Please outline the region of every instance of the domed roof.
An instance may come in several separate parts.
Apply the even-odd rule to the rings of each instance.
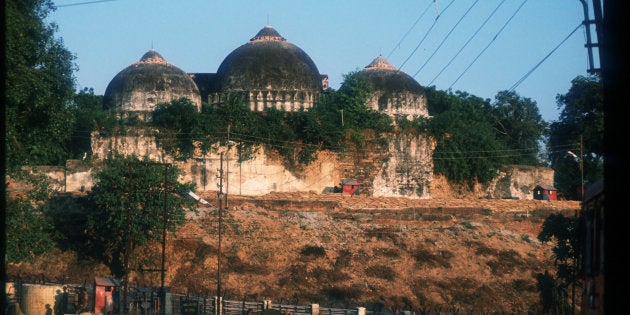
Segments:
[[[187,73],[166,61],[159,53],[152,49],[143,55],[139,61],[130,65],[118,73],[109,83],[104,94],[104,109],[113,109],[123,112],[151,112],[157,104],[170,102],[181,97],[188,97],[200,110],[201,106],[201,100],[198,87]]]
[[[308,55],[298,47],[290,43],[270,26],[265,26],[248,42],[231,52],[220,65],[217,72],[219,79],[219,89],[224,92],[261,90],[266,91],[322,91],[322,79],[316,65]]]
[[[362,77],[366,78],[368,83],[371,84],[374,89],[376,89],[388,92],[406,92],[423,94],[424,90],[418,82],[410,76],[394,67],[381,55],[380,55],[367,66],[358,73]]]
[[[356,73],[357,77],[364,79],[374,92],[367,104],[373,109],[382,112],[391,116],[404,116],[408,119],[421,116],[428,117],[425,92],[423,87],[410,76],[394,67],[381,55],[378,55],[370,64],[360,71]]]

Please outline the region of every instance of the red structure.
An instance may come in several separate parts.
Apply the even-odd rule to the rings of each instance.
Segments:
[[[538,185],[533,189],[534,196],[533,196],[535,200],[557,200],[557,189],[552,186],[546,185]]]
[[[354,179],[345,179],[341,181],[342,191],[342,195],[359,195],[360,191],[360,182]]]
[[[120,284],[117,280],[113,278],[99,277],[94,277],[94,314],[99,315],[114,314],[117,310],[118,300],[117,298],[119,295],[117,291]]]

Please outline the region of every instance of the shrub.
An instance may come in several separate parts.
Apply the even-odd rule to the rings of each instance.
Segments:
[[[325,249],[321,246],[317,246],[305,245],[299,253],[303,256],[314,258],[326,257],[326,253]]]
[[[386,280],[394,280],[396,276],[396,272],[390,267],[385,265],[373,265],[375,266],[370,266],[366,268],[365,272],[367,276],[378,278]]]

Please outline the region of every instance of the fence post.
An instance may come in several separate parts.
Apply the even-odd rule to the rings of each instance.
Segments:
[[[319,304],[311,304],[311,315],[319,315],[320,310],[319,308]]]
[[[357,315],[366,315],[366,308],[364,307],[357,307]]]
[[[217,296],[213,297],[215,308],[215,314],[213,315],[222,315],[222,297],[215,297]]]

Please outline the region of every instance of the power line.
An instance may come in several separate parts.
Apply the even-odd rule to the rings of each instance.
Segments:
[[[439,72],[429,83],[428,86],[430,86],[442,73],[454,60],[481,30],[491,18],[498,10],[505,1],[506,0],[502,0],[501,2],[477,29],[474,33],[464,44],[459,50],[448,62]]]
[[[82,2],[77,3],[67,4],[58,5],[56,6],[57,8],[75,6],[84,5],[100,3],[105,2],[109,2],[116,1],[118,0],[96,0],[92,1]]]
[[[412,77],[416,78],[415,77],[428,63],[441,47],[444,43],[450,36],[454,30],[460,23],[468,14],[473,7],[477,4],[479,0],[476,0],[468,9],[464,14],[450,30],[431,55],[420,68]]]
[[[397,44],[387,56],[386,58],[389,59],[391,55],[396,49],[396,48],[400,48],[400,45],[402,42],[422,18],[426,13],[431,6],[431,3],[429,3],[429,4],[424,11],[413,24],[410,28],[404,35],[401,39]]]
[[[430,33],[434,26],[436,25],[441,13],[438,12],[438,14],[435,19],[433,23],[425,35],[404,62],[398,68],[398,69],[402,69],[402,68],[405,64],[415,53]],[[453,4],[454,0],[452,0],[448,5],[442,12],[444,12]]]
[[[568,35],[555,47],[539,62],[530,70],[522,77],[515,83],[510,87],[509,91],[512,91],[517,87],[530,75],[549,57],[567,40],[584,24],[581,23]]]
[[[458,81],[478,59],[489,47],[503,30],[504,30],[509,23],[520,10],[526,2],[528,0],[524,0],[521,4],[508,20],[507,20],[501,28],[495,35],[492,39],[486,46],[474,59],[468,66],[458,77],[449,87],[450,90],[454,84]]]

